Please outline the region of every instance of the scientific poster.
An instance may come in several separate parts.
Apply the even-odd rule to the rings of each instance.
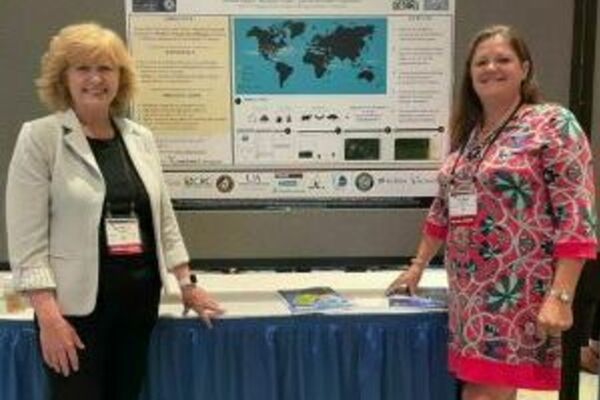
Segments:
[[[434,196],[437,171],[447,150],[447,129],[451,97],[454,0],[126,0],[128,41],[140,75],[140,90],[133,105],[133,118],[152,129],[156,137],[168,183],[174,199],[223,200],[340,199],[365,200]]]

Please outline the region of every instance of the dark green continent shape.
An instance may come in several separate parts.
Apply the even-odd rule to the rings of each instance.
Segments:
[[[320,78],[324,75],[333,59],[337,58],[342,61],[348,60],[355,64],[358,61],[365,46],[367,41],[372,35],[374,31],[374,27],[370,25],[365,26],[349,27],[339,26],[332,33],[325,35],[315,35],[312,39],[310,45],[303,58],[304,62],[313,66],[316,78]],[[366,76],[361,78],[368,78]]]

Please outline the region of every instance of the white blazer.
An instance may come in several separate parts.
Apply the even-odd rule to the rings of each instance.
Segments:
[[[99,259],[98,233],[105,194],[105,182],[77,118],[72,109],[27,122],[22,126],[9,167],[6,194],[6,213],[9,259],[17,291],[54,288],[61,311],[67,315],[85,315],[93,312],[97,295]],[[147,191],[150,200],[160,274],[163,284],[167,283],[167,271],[190,260],[183,242],[162,173],[159,155],[150,131],[130,120],[116,118],[116,122],[133,163]]]

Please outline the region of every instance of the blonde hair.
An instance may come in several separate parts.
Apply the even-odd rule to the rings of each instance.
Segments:
[[[451,152],[465,144],[472,130],[482,117],[483,111],[481,103],[473,87],[472,78],[470,73],[472,60],[479,44],[488,39],[499,36],[505,40],[516,54],[521,64],[527,62],[529,67],[520,89],[521,101],[525,104],[535,104],[541,102],[542,96],[535,77],[534,64],[527,46],[523,38],[515,28],[504,25],[492,25],[478,32],[472,40],[470,44],[462,78],[461,85],[455,101],[450,123],[450,132]]]
[[[83,62],[109,61],[119,68],[120,74],[118,92],[110,107],[112,112],[116,114],[124,114],[134,94],[136,74],[132,60],[122,39],[113,31],[92,22],[70,25],[63,28],[51,39],[48,49],[42,57],[40,77],[35,81],[40,100],[52,111],[63,111],[72,106],[72,100],[65,79],[65,72],[69,66]]]

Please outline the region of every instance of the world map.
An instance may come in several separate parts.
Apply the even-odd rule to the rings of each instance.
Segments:
[[[385,48],[386,29],[385,20],[373,19],[352,20],[330,19],[275,20],[269,19],[244,19],[236,21],[236,78],[238,92],[284,92],[288,93],[301,92],[358,93],[378,93],[385,89],[386,46]]]

